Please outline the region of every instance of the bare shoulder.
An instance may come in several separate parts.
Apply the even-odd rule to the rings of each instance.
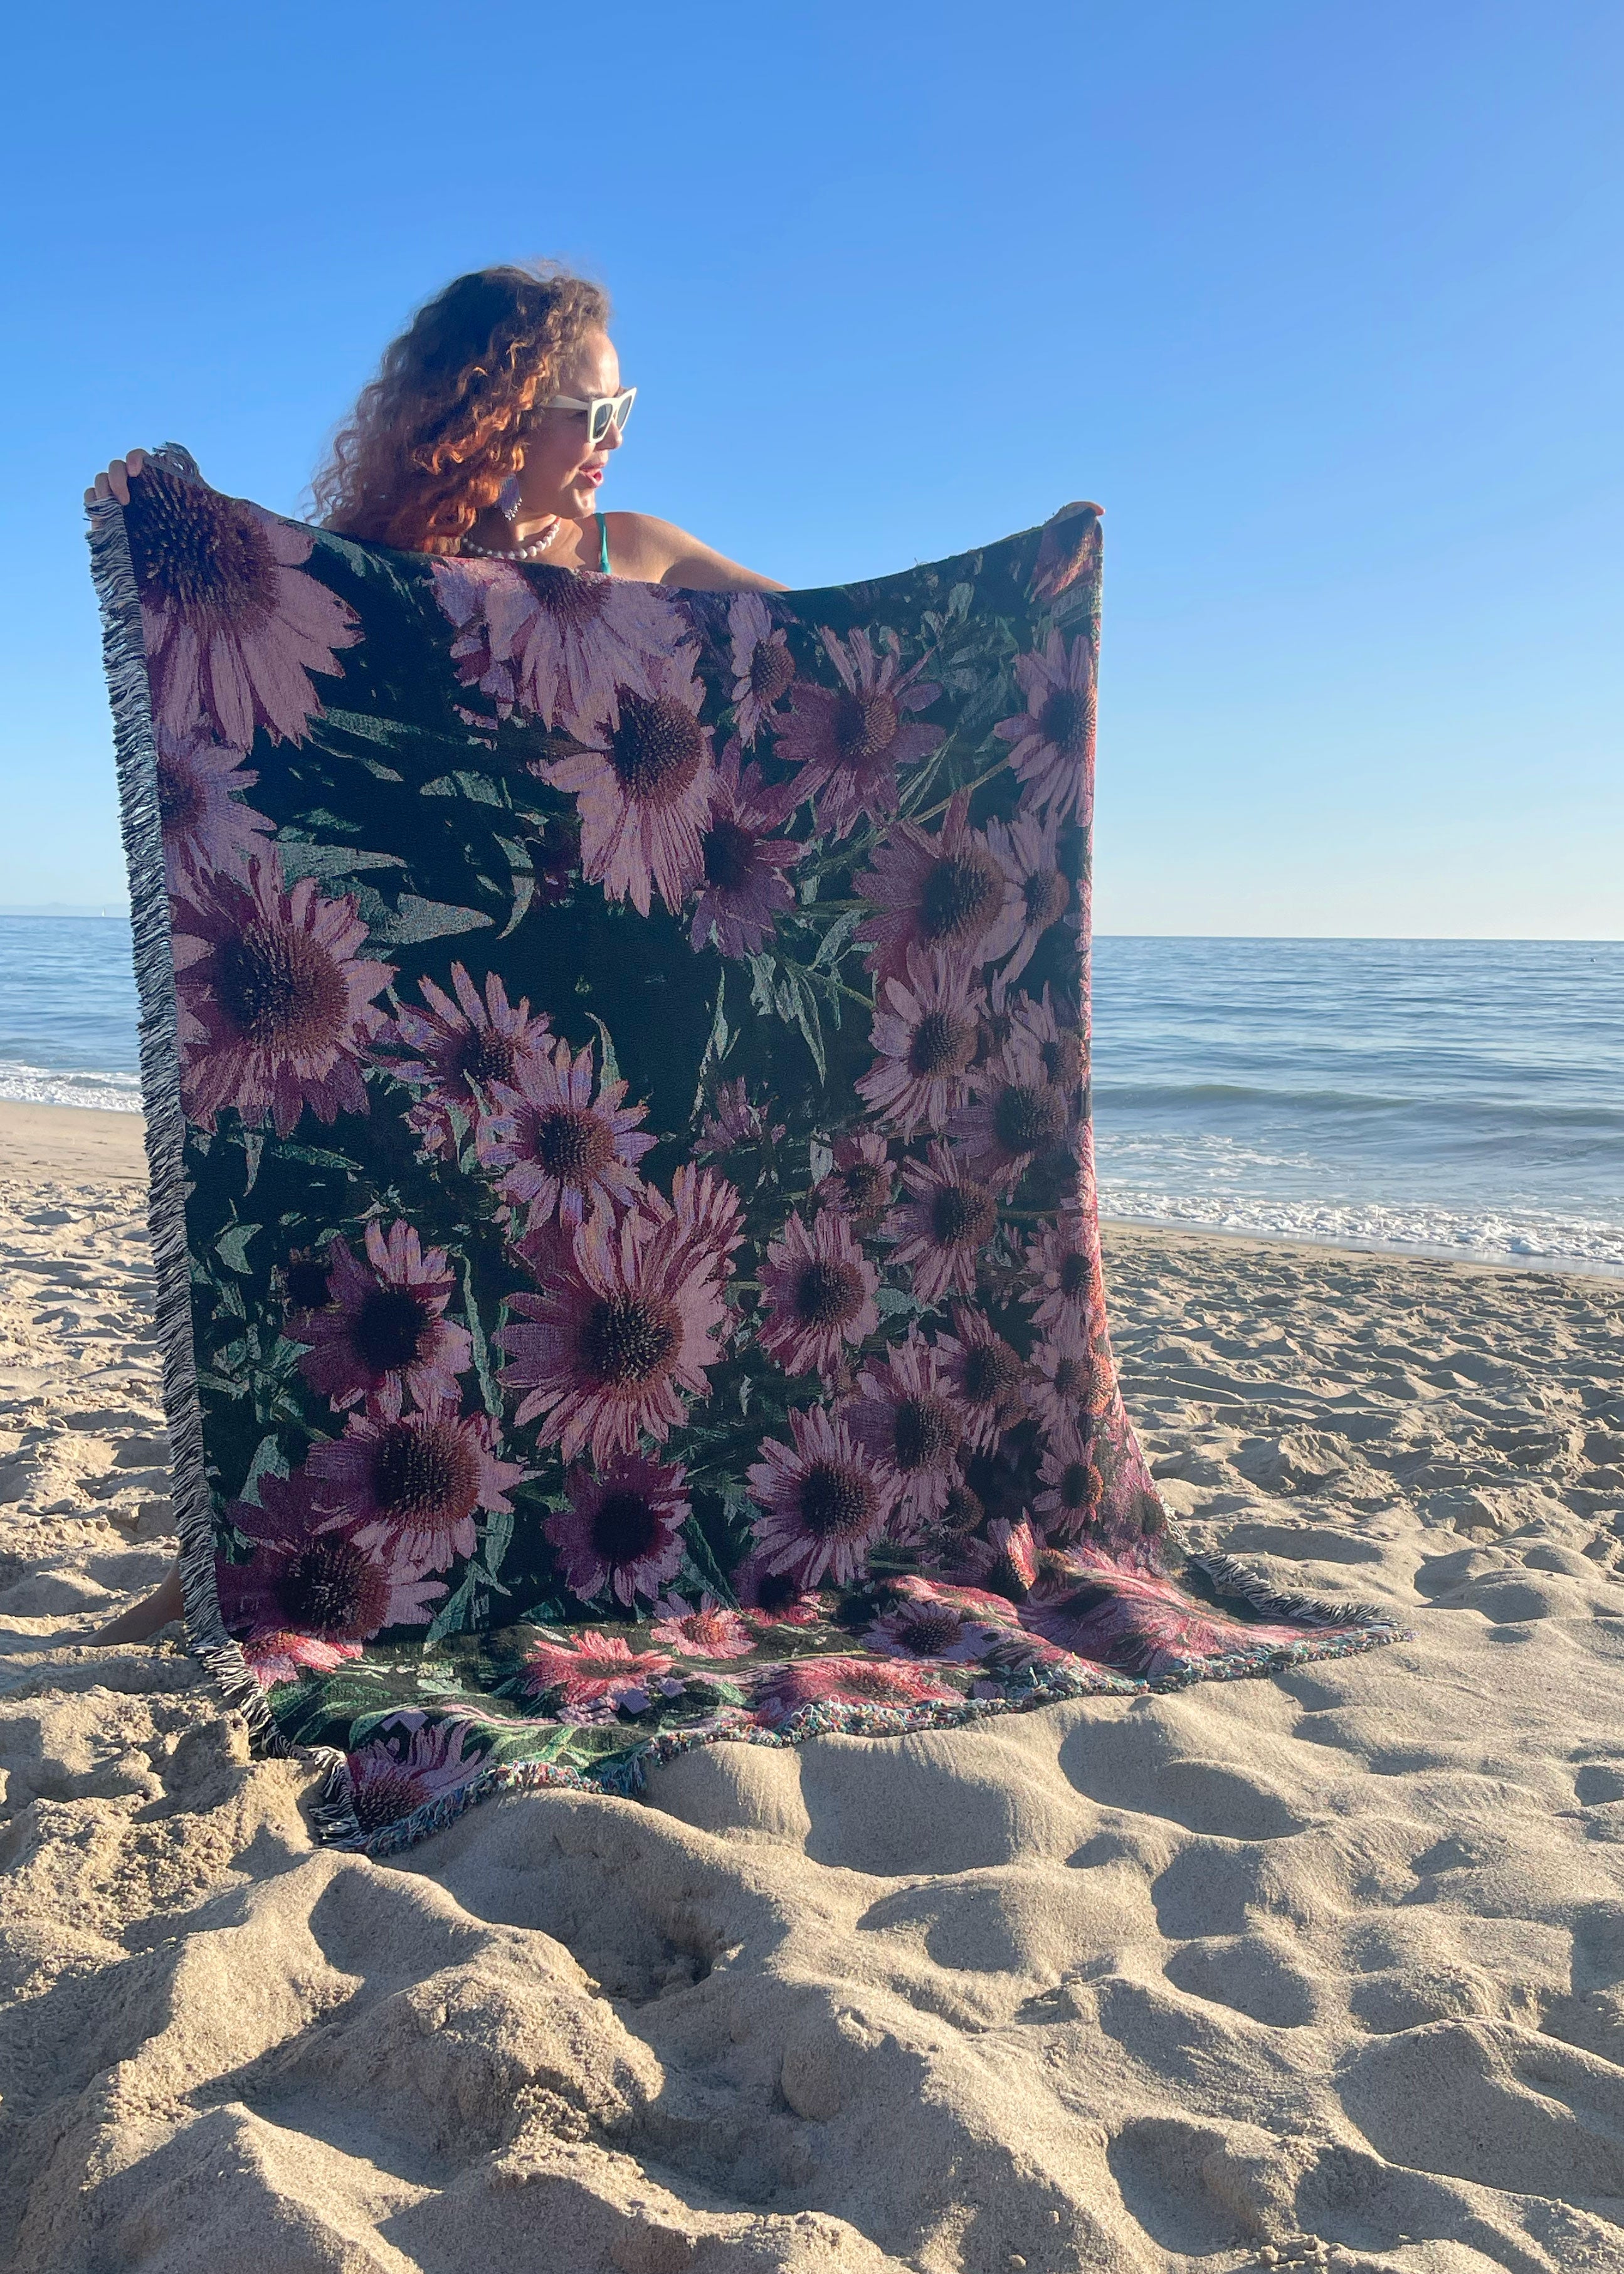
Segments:
[[[685,589],[722,591],[786,589],[776,581],[726,557],[678,525],[656,516],[633,512],[610,512],[605,515],[612,571],[620,576]]]

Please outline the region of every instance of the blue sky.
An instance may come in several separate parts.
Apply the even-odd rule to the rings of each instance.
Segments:
[[[1393,0],[1123,0],[1026,11],[945,0],[553,7],[522,5],[81,6],[32,10],[7,50],[13,98],[0,169],[14,245],[0,393],[6,513],[0,905],[121,896],[109,734],[78,502],[89,471],[132,443],[182,440],[219,486],[294,511],[323,440],[410,308],[454,273],[491,260],[552,252],[609,283],[626,374],[643,390],[607,502],[662,513],[793,584],[877,574],[1026,526],[1077,494],[1108,507],[1096,912],[1102,930],[1597,937],[1624,936],[1624,680],[1620,269],[1624,17],[1615,4]]]

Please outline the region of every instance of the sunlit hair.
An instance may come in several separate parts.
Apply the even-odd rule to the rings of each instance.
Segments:
[[[533,405],[553,395],[558,362],[586,334],[606,326],[610,306],[600,287],[553,267],[500,266],[463,275],[428,302],[384,353],[377,377],[365,388],[312,486],[321,524],[341,533],[406,550],[452,553],[523,463],[522,428]]]

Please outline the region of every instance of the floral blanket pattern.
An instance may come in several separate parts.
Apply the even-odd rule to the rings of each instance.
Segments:
[[[167,450],[94,524],[136,913],[167,1377],[192,1637],[272,1746],[327,1749],[327,1835],[387,1853],[502,1784],[560,1780],[628,1790],[649,1764],[699,1742],[905,1730],[1071,1698],[1261,1670],[1389,1638],[1357,1608],[1228,1600],[1179,1556],[1116,1389],[1101,1277],[1087,1107],[1089,868],[1101,524],[1092,508],[962,558],[844,590],[716,597],[505,561],[405,556],[292,523],[205,487],[183,452]]]

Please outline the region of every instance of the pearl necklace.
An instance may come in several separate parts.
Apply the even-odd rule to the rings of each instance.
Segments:
[[[545,536],[529,545],[503,549],[483,547],[466,537],[461,540],[460,550],[466,556],[492,560],[527,562],[540,560],[558,535],[562,523],[556,519]]]

